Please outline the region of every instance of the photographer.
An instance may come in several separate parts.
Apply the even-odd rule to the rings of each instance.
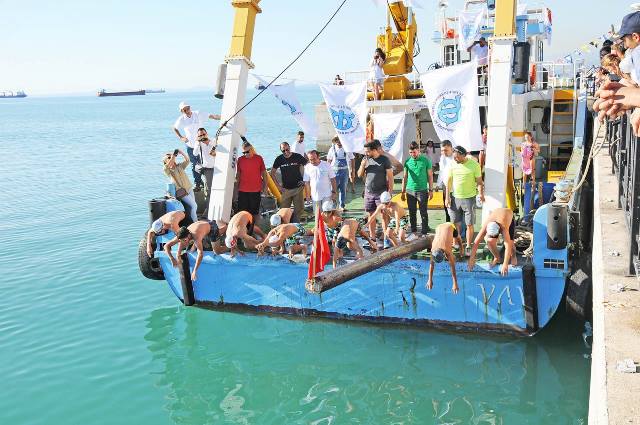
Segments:
[[[193,222],[197,221],[197,206],[192,188],[192,185],[185,171],[190,162],[184,152],[179,149],[175,149],[172,153],[165,154],[163,158],[163,172],[170,178],[176,189],[175,195],[189,210],[190,217]],[[181,163],[176,163],[178,154],[182,155],[184,159]]]

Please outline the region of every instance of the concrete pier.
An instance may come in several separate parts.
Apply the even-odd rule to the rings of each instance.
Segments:
[[[589,424],[640,424],[640,373],[624,373],[617,370],[618,362],[627,359],[633,359],[636,363],[640,362],[640,299],[639,284],[636,276],[628,276],[629,232],[625,224],[625,212],[618,207],[618,192],[616,176],[612,172],[612,161],[608,153],[608,146],[605,145],[594,159],[594,218],[593,251],[593,341],[589,413]],[[605,127],[603,124],[596,136],[602,140],[605,136]]]

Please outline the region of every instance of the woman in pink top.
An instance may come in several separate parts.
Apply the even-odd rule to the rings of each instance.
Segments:
[[[535,164],[534,159],[536,155],[540,152],[540,147],[534,140],[531,132],[525,132],[524,140],[521,146],[521,168],[523,175],[523,183],[527,183],[527,177],[531,175],[531,180],[532,184],[535,184]]]

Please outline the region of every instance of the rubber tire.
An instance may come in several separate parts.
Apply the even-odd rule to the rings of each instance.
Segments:
[[[165,278],[161,267],[158,260],[155,258],[150,258],[146,251],[146,236],[140,240],[138,250],[138,263],[140,271],[144,277],[153,280],[164,280]]]

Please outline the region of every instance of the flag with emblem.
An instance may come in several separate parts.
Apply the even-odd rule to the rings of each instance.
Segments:
[[[312,280],[318,272],[323,271],[325,266],[330,259],[331,256],[330,249],[326,236],[325,226],[321,214],[317,212],[316,215],[316,224],[314,232],[314,239],[312,253],[310,259],[308,273],[308,279]]]
[[[364,148],[365,138],[365,129],[367,112],[366,101],[366,82],[356,84],[342,85],[343,86],[319,84],[332,123],[344,149],[347,152],[362,152]]]
[[[300,103],[296,95],[295,82],[290,80],[290,82],[280,85],[273,84],[267,88],[286,109],[298,124],[308,138],[317,139],[317,127],[314,121],[309,119],[304,113]],[[267,86],[268,82],[256,75],[252,74],[262,85]]]
[[[486,20],[484,19],[487,14],[487,10],[485,6],[476,10],[466,11],[460,12],[458,19],[458,25],[459,47],[460,50],[464,50],[473,45],[474,41],[480,37],[481,24]]]
[[[454,145],[461,145],[469,151],[478,151],[483,149],[480,125],[479,112],[477,66],[474,61],[468,63],[439,69],[423,74],[420,78],[425,94],[426,101],[431,117],[434,128],[440,140],[450,140]]]
[[[372,115],[374,126],[374,138],[380,141],[385,151],[395,157],[398,161],[403,162],[404,160],[403,154],[404,150],[403,137],[404,133],[405,117],[405,113],[378,113]]]

